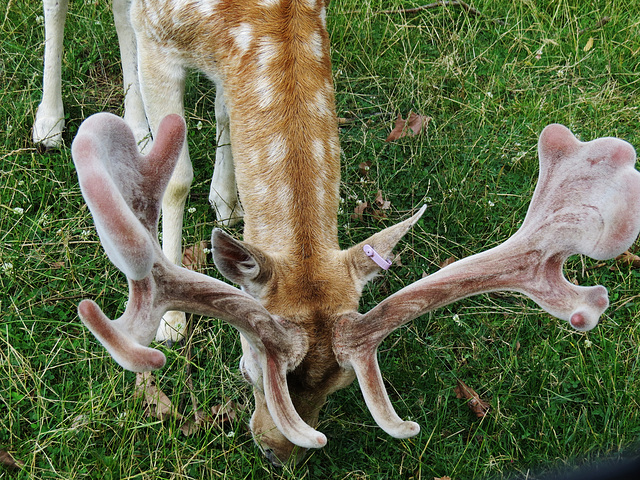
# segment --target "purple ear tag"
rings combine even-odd
[[[368,256],[379,266],[384,270],[388,270],[393,263],[389,260],[385,259],[378,254],[370,245],[367,244],[363,246],[363,250],[367,256]]]

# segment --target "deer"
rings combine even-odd
[[[81,190],[108,258],[127,277],[129,296],[124,313],[112,321],[91,298],[78,304],[79,318],[122,368],[139,373],[162,368],[167,360],[162,352],[150,346],[166,311],[179,311],[220,319],[240,332],[242,351],[239,370],[252,387],[255,404],[249,427],[260,450],[276,465],[300,459],[307,450],[325,447],[328,438],[316,428],[328,395],[357,381],[369,411],[377,424],[393,438],[408,438],[420,432],[419,424],[399,418],[388,396],[377,359],[377,348],[391,332],[426,313],[466,297],[494,291],[514,291],[526,295],[546,311],[581,332],[594,328],[610,303],[605,286],[577,286],[563,276],[564,261],[576,253],[600,260],[610,259],[630,248],[640,231],[640,173],[635,169],[636,151],[628,142],[611,136],[583,142],[563,125],[551,124],[542,131],[538,139],[539,177],[528,210],[520,228],[500,245],[455,262],[395,292],[366,313],[357,311],[365,284],[389,266],[390,253],[428,208],[423,204],[411,216],[344,250],[339,247],[337,231],[340,173],[340,147],[326,24],[326,2],[319,0],[135,0],[130,12],[139,50],[141,88],[150,121],[154,142],[147,155],[139,153],[133,133],[125,121],[109,113],[96,113],[81,124],[71,148]],[[186,186],[190,170],[185,153],[186,123],[180,111],[186,67],[202,69],[216,84],[216,116],[228,130],[231,156],[215,166],[214,180],[234,180],[224,191],[229,206],[241,205],[244,224],[242,241],[215,227],[211,237],[213,263],[229,283],[179,266],[164,254],[157,239],[160,211],[177,175]]]

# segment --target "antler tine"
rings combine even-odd
[[[238,329],[250,343],[262,365],[265,396],[276,425],[291,442],[305,448],[317,448],[326,445],[326,437],[305,423],[296,412],[288,392],[285,375],[301,361],[308,347],[306,336],[296,326],[273,317],[255,299],[226,283],[172,264],[163,254],[157,240],[157,226],[162,196],[184,142],[186,126],[183,119],[176,115],[167,116],[161,123],[151,152],[146,156],[139,155],[131,129],[119,117],[105,113],[93,115],[82,124],[72,146],[72,154],[76,167],[82,192],[93,215],[97,230],[108,257],[127,276],[129,284],[129,300],[124,314],[112,322],[92,300],[83,300],[78,308],[81,319],[120,365],[126,369],[139,372],[161,368],[166,360],[162,352],[147,347],[153,339],[163,314],[170,310],[178,310],[222,319]]]
[[[364,315],[345,316],[334,328],[334,350],[339,361],[345,368],[352,368],[357,376],[367,403],[377,423],[392,436],[402,438],[420,431],[415,423],[402,421],[397,415],[388,398],[377,363],[376,351],[379,345],[393,330],[424,313],[471,295],[500,290],[510,290],[524,293],[552,315],[568,321],[577,330],[585,331],[594,327],[609,303],[607,291],[603,286],[585,287],[576,286],[565,279],[562,270],[565,261],[570,255],[583,254],[599,260],[612,258],[629,248],[640,231],[640,173],[634,169],[636,155],[632,146],[617,138],[604,138],[584,143],[577,140],[566,127],[551,124],[542,133],[539,141],[540,175],[527,215],[520,229],[507,241],[495,248],[461,260],[398,291]]]

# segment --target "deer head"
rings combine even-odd
[[[254,246],[236,240],[219,230],[213,230],[214,260],[221,272],[244,290],[174,265],[164,257],[156,239],[161,197],[185,138],[185,123],[178,115],[166,116],[158,130],[152,151],[146,156],[139,155],[133,135],[124,122],[111,114],[97,114],[84,121],[71,148],[82,192],[94,217],[96,228],[109,259],[128,277],[130,297],[124,315],[111,322],[93,301],[85,300],[79,304],[80,318],[122,367],[136,372],[161,368],[165,362],[164,354],[149,347],[164,311],[172,309],[223,319],[241,333],[244,353],[240,365],[243,374],[253,385],[257,404],[251,423],[253,435],[271,459],[285,461],[295,448],[319,448],[326,444],[326,437],[315,429],[320,409],[328,394],[351,383],[356,376],[367,405],[378,425],[395,438],[405,438],[419,433],[418,424],[399,419],[387,395],[377,361],[376,348],[393,330],[426,312],[471,295],[498,290],[510,290],[526,294],[548,312],[582,331],[593,328],[608,305],[608,294],[603,286],[579,287],[565,280],[562,270],[565,259],[579,253],[597,259],[609,259],[628,249],[640,231],[640,173],[635,170],[635,151],[627,142],[610,137],[582,143],[561,125],[549,125],[539,139],[540,176],[528,211],[520,229],[500,246],[458,261],[396,292],[365,314],[357,313],[357,304],[364,283],[379,270],[360,244],[348,250],[320,252],[332,261],[328,263],[307,260],[320,254],[294,257],[304,268]],[[424,207],[409,219],[372,236],[366,243],[384,257],[424,211]]]

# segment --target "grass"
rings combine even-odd
[[[245,429],[250,414],[245,412],[223,430],[213,424],[187,438],[173,424],[144,417],[141,402],[133,398],[133,375],[121,370],[80,323],[75,308],[81,298],[92,298],[114,316],[126,299],[126,280],[105,258],[77,185],[68,147],[82,119],[97,111],[121,112],[120,76],[115,33],[107,1],[71,1],[63,66],[63,92],[67,115],[66,148],[43,154],[30,144],[30,129],[39,96],[43,35],[38,2],[11,0],[0,12],[0,282],[0,447],[26,464],[19,473],[0,468],[0,477],[56,479],[95,478],[342,478],[472,479],[525,477],[635,451],[640,433],[640,347],[639,270],[610,261],[602,265],[585,258],[572,258],[566,276],[585,285],[606,284],[613,302],[598,328],[586,334],[577,333],[518,295],[487,295],[462,301],[425,316],[391,335],[380,348],[380,361],[394,406],[402,417],[419,421],[423,432],[410,440],[393,440],[374,424],[356,385],[332,395],[322,414],[320,429],[329,436],[328,446],[312,453],[297,468],[273,469],[257,450]],[[515,231],[523,218],[537,178],[536,142],[539,132],[550,122],[564,123],[584,140],[614,135],[640,146],[640,7],[635,1],[473,1],[482,16],[473,16],[454,6],[411,14],[382,12],[422,4],[414,0],[343,0],[332,2],[329,15],[338,115],[357,120],[341,129],[343,172],[340,242],[347,247],[427,202],[427,214],[398,247],[402,263],[374,281],[363,295],[361,310],[366,311],[390,293],[432,271],[449,256],[461,257],[497,245]],[[240,348],[237,334],[214,319],[195,319],[191,365],[195,395],[204,409],[229,399],[251,405],[251,393],[236,371]],[[209,236],[214,223],[207,197],[214,156],[213,86],[195,74],[190,79],[186,103],[190,148],[197,175],[186,216],[185,243],[190,244]],[[189,412],[184,351],[168,350],[169,364],[157,375],[160,387]],[[425,136],[384,143],[396,114],[412,110],[434,118]],[[350,219],[358,201],[373,201],[379,189],[393,205],[387,219]],[[458,379],[464,381],[492,405],[489,415],[478,420],[453,391]],[[357,165],[371,161],[370,173],[363,177]]]

